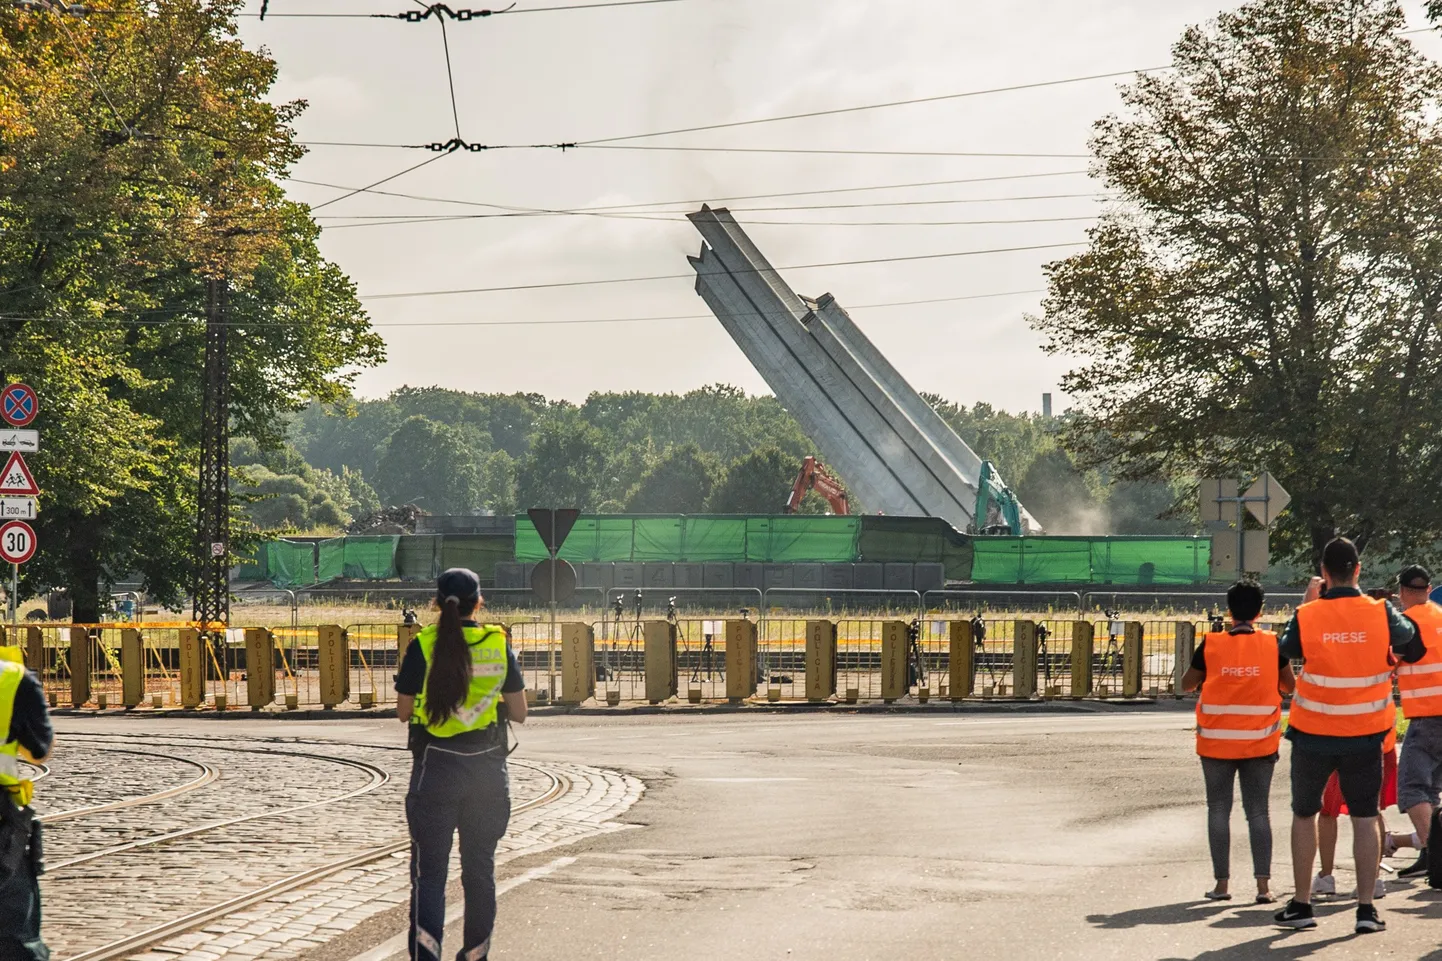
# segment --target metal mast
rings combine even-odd
[[[228,452],[229,430],[229,382],[227,313],[229,289],[225,279],[208,279],[207,284],[207,316],[205,346],[201,450],[199,474],[196,581],[193,593],[193,618],[199,622],[229,624],[229,468]]]

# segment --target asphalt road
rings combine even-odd
[[[646,794],[621,818],[635,827],[510,861],[501,871],[512,882],[502,899],[494,959],[815,959],[827,961],[982,958],[1069,959],[1442,958],[1442,894],[1397,881],[1379,905],[1390,927],[1383,935],[1353,936],[1351,898],[1320,909],[1321,926],[1313,932],[1282,933],[1270,925],[1272,910],[1240,900],[1217,906],[1200,899],[1210,882],[1202,785],[1187,712],[1153,711],[1144,713],[987,715],[843,714],[540,718],[520,729],[519,757],[586,764],[644,779]],[[397,725],[357,720],[330,722],[226,722],[226,732],[275,731],[291,736],[397,744]],[[1286,745],[1273,793],[1274,891],[1289,891]],[[1251,882],[1240,800],[1233,819],[1234,890],[1245,893]],[[1338,877],[1340,889],[1353,887],[1348,855]],[[459,931],[447,931],[447,953],[459,947]],[[1393,810],[1388,819],[1399,830],[1405,819]],[[162,722],[140,721],[126,726],[141,730]]]

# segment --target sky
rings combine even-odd
[[[1045,264],[1078,250],[1104,198],[1086,172],[1091,124],[1119,106],[1117,77],[821,117],[638,139],[570,150],[512,149],[444,154],[382,146],[450,141],[498,146],[569,143],[1161,67],[1184,27],[1216,16],[1218,0],[690,0],[445,21],[437,19],[276,17],[286,13],[396,13],[423,8],[416,0],[270,0],[267,20],[243,19],[242,38],[271,50],[281,69],[273,100],[306,99],[297,139],[313,145],[285,187],[316,210],[323,252],[350,275],[388,348],[388,362],[359,375],[356,392],[374,398],[406,384],[488,392],[534,392],[578,402],[594,391],[680,392],[719,382],[764,394],[769,389],[695,293],[687,256],[699,252],[701,239],[683,216],[704,202],[728,207],[798,294],[832,293],[914,387],[963,403],[1036,412],[1046,391],[1065,407],[1058,383],[1073,361],[1046,355],[1025,317],[1039,309]],[[788,267],[962,252],[967,256],[841,266]],[[429,159],[434,161],[373,189],[407,196],[349,193]],[[519,0],[518,11],[595,0]],[[1442,57],[1442,40],[1426,33],[1413,38],[1429,54]],[[520,286],[531,289],[450,294],[432,292]],[[944,153],[948,156],[875,155],[876,150]],[[1420,2],[1407,3],[1415,27],[1424,26]],[[454,83],[454,109],[445,65],[448,47]],[[624,210],[536,214],[600,207]]]

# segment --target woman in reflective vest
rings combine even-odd
[[[414,763],[406,805],[412,845],[409,953],[413,961],[440,961],[445,924],[445,891],[453,837],[459,832],[462,878],[465,897],[464,946],[457,956],[460,961],[484,961],[488,955],[496,914],[494,859],[496,847],[506,830],[510,812],[504,721],[524,722],[526,714],[524,680],[503,627],[478,623],[473,617],[482,603],[477,575],[463,568],[445,571],[438,580],[439,622],[422,630],[408,648],[396,679],[399,719],[407,724]]]
[[[1260,615],[1264,598],[1261,587],[1249,582],[1238,582],[1227,592],[1232,628],[1207,634],[1183,679],[1184,690],[1202,688],[1196,710],[1196,749],[1202,764],[1208,803],[1208,834],[1216,886],[1204,895],[1209,900],[1230,900],[1230,821],[1235,782],[1239,779],[1249,832],[1258,904],[1274,900],[1269,890],[1272,840],[1268,799],[1280,741],[1281,695],[1292,690],[1293,678],[1289,663],[1280,656],[1276,634],[1255,629],[1252,622]]]

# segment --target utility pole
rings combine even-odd
[[[229,625],[229,442],[228,283],[224,278],[207,279],[207,316],[205,345],[201,451],[199,474],[196,581],[193,593],[193,618],[207,626],[207,633],[215,640],[211,624]],[[222,628],[218,648],[221,670],[229,672],[228,655]]]

